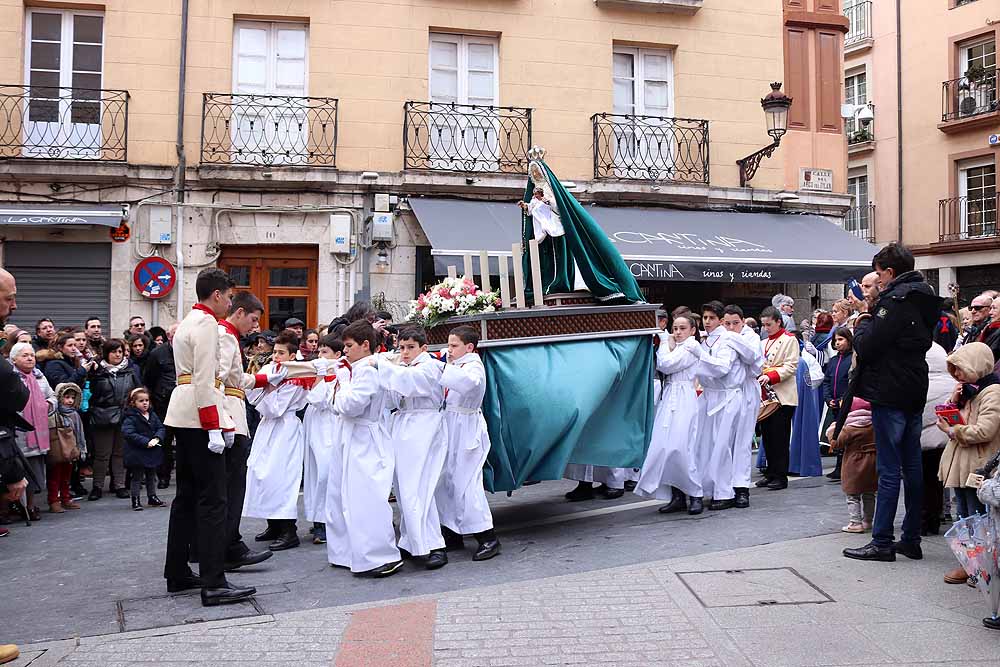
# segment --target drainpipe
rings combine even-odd
[[[183,204],[185,200],[186,170],[186,158],[184,142],[186,75],[186,53],[188,32],[189,0],[182,0],[179,65],[177,123],[176,152],[178,161],[174,179],[175,205],[177,224],[177,232],[175,242],[177,278],[178,283],[175,287],[177,295],[177,320],[184,318],[184,260],[183,238],[184,216]]]
[[[895,6],[896,14],[896,22],[897,96],[897,153],[898,203],[898,220],[897,239],[899,243],[903,243],[903,221],[904,187],[903,174],[904,170],[903,153],[903,107],[902,84],[902,73],[901,16],[901,6],[902,0],[896,0]]]

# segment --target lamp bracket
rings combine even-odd
[[[763,159],[771,157],[780,144],[780,137],[771,144],[737,161],[739,167],[740,183],[740,187],[746,187],[748,182],[753,178]]]

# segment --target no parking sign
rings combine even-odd
[[[142,296],[152,299],[160,299],[166,297],[172,290],[176,281],[176,274],[175,269],[171,263],[165,259],[158,257],[149,257],[139,262],[134,271],[133,282],[136,288]]]

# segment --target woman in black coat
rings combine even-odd
[[[166,436],[165,428],[158,416],[151,409],[149,392],[143,388],[137,388],[132,391],[129,398],[129,405],[125,410],[122,431],[125,441],[124,461],[131,475],[131,487],[132,509],[138,511],[143,509],[139,497],[142,482],[145,478],[148,504],[152,507],[158,507],[163,505],[156,495],[157,469],[163,462],[163,450],[162,443]]]
[[[853,361],[853,335],[847,327],[840,327],[833,332],[833,347],[839,353],[827,361],[824,371],[824,379],[822,387],[824,404],[826,408],[826,416],[821,429],[821,441],[827,443],[826,431],[835,420],[840,412],[842,402],[848,390],[850,369]],[[838,452],[835,470],[827,475],[831,480],[839,480],[842,460],[842,452]]]
[[[52,388],[64,383],[74,383],[82,388],[86,381],[89,368],[95,368],[96,364],[85,366],[73,334],[62,334],[57,339],[53,349],[39,350],[36,354],[38,364]]]
[[[88,412],[94,441],[93,487],[88,499],[93,501],[102,498],[104,479],[108,472],[110,461],[111,488],[119,498],[129,498],[129,490],[125,488],[125,472],[123,463],[124,441],[121,430],[127,398],[138,383],[125,353],[125,343],[120,339],[110,339],[102,345],[102,360],[97,368],[88,374],[91,393]]]

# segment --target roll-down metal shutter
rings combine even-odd
[[[52,319],[57,327],[72,326],[82,327],[87,317],[100,317],[106,331],[109,323],[111,291],[111,243],[9,242],[4,244],[4,267],[14,275],[17,286],[17,308],[10,321],[33,333],[35,322],[44,317]]]

